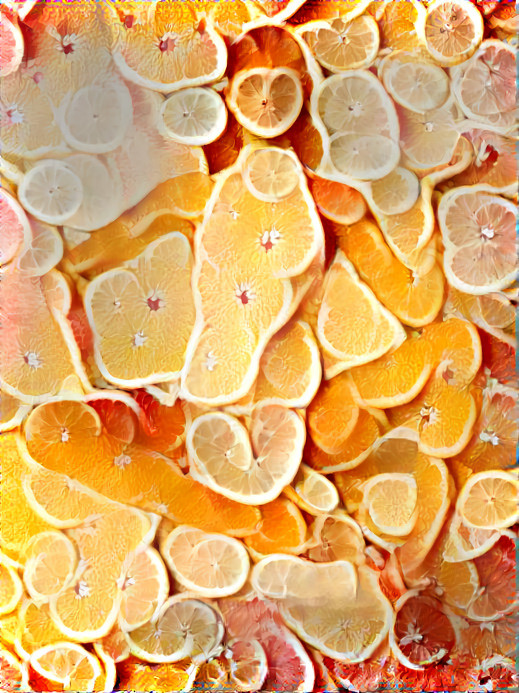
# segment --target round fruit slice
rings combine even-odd
[[[24,43],[23,36],[19,28],[17,23],[13,23],[8,17],[6,12],[2,12],[0,16],[0,44],[1,48],[0,59],[0,76],[3,78],[12,73],[17,71],[21,63],[24,52]]]
[[[108,657],[116,664],[125,660],[130,656],[129,646],[123,632],[117,624],[116,624],[109,634],[97,641],[93,643],[94,650],[103,661]]]
[[[153,663],[176,662],[190,656],[194,661],[199,660],[204,661],[213,653],[220,644],[224,634],[224,630],[221,618],[211,606],[198,600],[180,595],[168,598],[153,619],[126,635],[132,653],[145,661]]]
[[[247,579],[249,568],[249,559],[245,548],[238,540],[216,534],[209,534],[181,524],[167,538],[162,549],[163,554],[174,577],[186,588],[204,597],[224,597],[239,591]]]
[[[22,403],[19,399],[11,396],[4,392],[0,392],[0,432],[8,431],[18,427],[26,417],[29,412],[31,407]]]
[[[447,532],[444,543],[442,556],[444,561],[454,563],[470,560],[487,552],[500,538],[501,532],[494,530],[485,530],[467,526],[463,521],[459,514],[455,513],[447,525]]]
[[[332,514],[319,515],[313,522],[313,537],[315,545],[308,550],[308,558],[315,562],[349,561],[359,566],[365,561],[364,552],[365,544],[361,529],[355,521],[343,510],[337,510]]]
[[[434,368],[440,367],[446,379],[466,384],[470,383],[476,375],[481,365],[482,356],[480,339],[476,328],[470,322],[456,318],[450,318],[441,322],[436,322],[426,326],[422,332],[422,338],[429,343],[432,352],[431,359]]]
[[[462,133],[463,138],[467,139],[472,145],[475,153],[468,167],[453,178],[453,182],[458,186],[471,185],[480,185],[489,192],[503,193],[507,196],[515,191],[515,148],[512,140],[488,129],[472,128]]]
[[[376,58],[379,46],[379,33],[376,21],[370,15],[362,15],[349,21],[341,17],[330,20],[319,20],[302,26],[298,31],[309,46],[312,52],[323,67],[333,72],[356,69],[370,66]]]
[[[21,204],[32,214],[37,218],[48,223],[59,225],[68,220],[80,207],[83,197],[83,189],[80,178],[62,161],[54,160],[46,160],[38,163],[25,174],[19,187],[18,193]]]
[[[17,657],[4,647],[0,645],[0,689],[7,691],[11,690],[22,691],[26,691],[30,690],[29,683],[29,677],[26,664],[20,661]]]
[[[26,589],[32,598],[36,601],[45,601],[57,593],[71,581],[77,565],[77,553],[76,548],[72,542],[64,533],[57,531],[47,531],[34,536],[28,544],[26,550],[26,560],[23,577]]]
[[[277,148],[266,148],[254,149],[243,162],[243,177],[248,190],[257,198],[266,202],[276,202],[289,196],[296,188],[300,182],[301,170],[293,153]]]
[[[261,690],[262,685],[266,678],[269,670],[268,661],[265,651],[258,640],[247,640],[233,639],[227,645],[227,650],[224,656],[229,659],[229,664],[230,668],[228,677],[229,681],[234,690],[244,692]]]
[[[22,596],[23,590],[23,585],[14,567],[10,563],[9,559],[0,553],[0,615],[11,613],[16,607]]]
[[[136,629],[152,619],[167,598],[169,591],[169,581],[166,568],[160,555],[155,549],[148,547],[144,551],[140,551],[126,560],[118,581],[118,586],[121,592],[121,601],[119,611],[119,625],[126,632]]]
[[[31,222],[32,237],[29,242],[20,255],[17,260],[17,266],[26,276],[43,276],[52,270],[61,260],[63,256],[63,241],[61,235],[55,227],[36,221],[34,218]]]
[[[312,515],[319,515],[332,512],[339,505],[339,498],[337,490],[331,481],[311,468],[302,463],[297,473],[293,480],[291,485],[286,487],[284,491],[286,495],[302,509]]]
[[[240,124],[256,136],[271,138],[280,135],[288,130],[297,118],[303,104],[303,92],[298,72],[289,68],[269,68],[257,67],[238,72],[233,78],[227,98],[228,105]]]
[[[44,646],[32,653],[29,661],[32,668],[41,676],[50,682],[62,684],[65,690],[73,690],[89,692],[94,691],[96,679],[102,676],[102,670],[99,660],[82,646],[71,643],[63,642]]]
[[[207,413],[195,419],[188,432],[186,444],[192,468],[191,473],[197,480],[225,496],[242,503],[254,505],[267,503],[277,497],[285,486],[291,482],[300,463],[305,434],[304,423],[295,412],[276,405],[260,405],[254,409],[250,426],[250,440],[246,429],[236,418],[222,412]]]
[[[220,95],[214,89],[201,87],[193,87],[176,91],[164,101],[161,107],[161,114],[166,135],[177,142],[189,145],[206,145],[220,137],[227,125],[227,111]]]
[[[385,177],[397,166],[400,158],[400,150],[397,142],[389,138],[377,134],[365,135],[350,132],[346,133],[338,132],[330,137],[330,157],[333,165],[339,173],[356,180],[377,180]]]
[[[31,237],[31,229],[27,215],[14,196],[9,193],[2,187],[0,190],[0,223],[2,230],[0,241],[0,266],[9,263],[22,249],[23,245],[29,242]]]
[[[416,481],[411,474],[387,473],[373,476],[363,487],[364,495],[364,502],[367,507],[371,519],[380,531],[391,536],[405,536],[410,533],[416,523],[417,515],[417,488]]]
[[[416,30],[432,57],[441,65],[450,66],[458,64],[468,59],[475,51],[482,41],[484,25],[482,16],[476,6],[467,0],[436,0],[428,5],[426,13],[419,15],[416,24]]]
[[[262,515],[257,531],[245,537],[245,541],[253,557],[257,559],[268,554],[282,552],[286,554],[299,554],[304,551],[307,539],[307,527],[301,511],[293,502],[283,497],[279,497],[267,504],[263,505],[261,509]]]
[[[420,113],[441,107],[447,99],[450,93],[450,86],[448,77],[445,71],[438,66],[429,61],[425,61],[418,52],[399,51],[390,55],[381,65],[379,70],[385,87],[393,99],[399,104],[409,110]]]
[[[473,475],[469,478],[460,492],[456,505],[457,511],[465,524],[480,529],[500,529],[512,526],[518,521],[519,517],[518,505],[519,501],[519,483],[516,475],[499,470],[481,472]]]
[[[123,143],[127,130],[132,122],[133,114],[132,99],[129,91],[122,81],[111,79],[105,83],[91,84],[80,89],[75,93],[64,100],[61,106],[60,125],[66,141],[74,149],[93,154],[101,154],[111,151]]]
[[[515,536],[505,534],[486,553],[474,559],[474,563],[478,577],[478,588],[475,597],[468,606],[467,615],[471,619],[483,621],[490,621],[501,617],[505,614],[514,611],[517,606],[516,583]],[[453,564],[454,569],[460,564]]]
[[[17,617],[18,623],[13,643],[17,654],[25,660],[29,659],[31,654],[42,647],[54,643],[63,641],[63,635],[60,630],[56,627],[52,619],[48,602],[36,602],[26,598],[21,605],[17,612]]]
[[[365,216],[367,210],[367,206],[361,193],[346,184],[317,177],[311,184],[312,194],[319,211],[326,218],[337,223],[347,225],[356,223]]]
[[[418,199],[420,192],[420,184],[416,175],[411,171],[401,167],[397,167],[387,175],[371,183],[370,190],[371,203],[375,206],[378,213],[384,215],[391,215],[402,214],[410,210],[414,206]]]

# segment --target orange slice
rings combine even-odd
[[[444,267],[448,280],[459,290],[477,295],[506,288],[514,281],[516,270],[515,232],[514,228],[515,206],[510,201],[469,186],[457,188],[443,196],[438,209],[438,219],[446,250],[444,258]]]
[[[382,533],[394,536],[407,536],[414,527],[417,517],[417,488],[416,481],[411,474],[392,473],[379,474],[370,478],[363,488],[365,505],[373,522]]]
[[[377,226],[370,221],[363,221],[346,228],[339,227],[335,229],[339,246],[354,265],[360,277],[371,289],[382,303],[402,322],[413,327],[419,327],[432,321],[439,312],[443,299],[443,289],[444,281],[440,266],[435,262],[429,271],[411,270],[393,256]]]
[[[435,368],[439,366],[447,380],[452,380],[462,383],[470,383],[478,371],[481,364],[481,345],[477,330],[470,322],[456,318],[451,318],[441,322],[432,323],[424,328],[422,332],[422,338],[432,347],[432,363]]]
[[[516,476],[511,473],[499,470],[478,472],[469,478],[461,490],[457,500],[456,509],[465,524],[469,526],[484,529],[500,529],[512,526],[518,519],[518,502],[519,486]]]
[[[311,190],[318,209],[321,214],[328,219],[337,223],[344,224],[354,224],[365,216],[367,209],[366,204],[360,192],[349,186],[339,182],[328,180],[324,178],[316,177],[311,184]]]
[[[50,612],[48,603],[25,599],[17,613],[18,621],[18,625],[14,642],[14,647],[19,656],[28,661],[33,652],[44,646],[59,642],[63,640],[63,635],[54,624]]]
[[[298,505],[304,511],[312,515],[319,515],[332,512],[339,505],[339,498],[337,490],[331,481],[326,477],[302,463],[290,486],[285,487],[284,491],[285,495]]]
[[[262,507],[262,519],[257,532],[245,538],[245,542],[254,556],[261,556],[269,554],[275,554],[281,552],[288,554],[298,554],[303,552],[307,537],[307,527],[301,512],[293,502],[287,499],[280,497]]]
[[[26,213],[15,197],[7,192],[3,186],[0,192],[0,214],[3,230],[0,248],[0,263],[3,265],[12,261],[18,253],[22,251],[23,247],[31,238],[31,228]]]
[[[513,611],[517,605],[515,587],[515,570],[516,566],[514,536],[504,535],[488,552],[474,559],[474,563],[478,576],[479,588],[475,598],[468,607],[467,614],[472,620],[489,621],[501,617],[505,614]],[[454,568],[460,564],[452,564]]]
[[[134,6],[130,15],[113,28],[116,36],[113,58],[115,63],[125,78],[147,88],[168,93],[181,88],[205,84],[220,79],[226,67],[227,53],[224,41],[208,22],[200,21],[197,17],[193,7],[164,3],[151,8]]]
[[[316,396],[307,409],[307,424],[313,442],[323,451],[330,454],[336,454],[342,449],[350,437],[359,419],[360,412],[357,402],[356,393],[347,374],[342,374],[323,382]]]
[[[0,686],[6,690],[12,689],[21,690],[29,690],[29,676],[26,664],[21,662],[17,657],[4,647],[0,645]]]
[[[30,663],[35,672],[49,682],[62,684],[64,690],[94,691],[95,680],[103,675],[99,660],[82,646],[71,643],[63,642],[42,647],[31,654]]]
[[[467,389],[460,389],[459,385],[449,384],[442,375],[435,374],[426,385],[418,397],[408,404],[403,405],[392,410],[390,418],[396,425],[406,425],[419,433],[419,447],[426,454],[440,457],[451,457],[459,453],[468,444],[477,415],[475,399]]]
[[[344,368],[366,363],[379,357],[400,343],[404,336],[403,328],[395,317],[379,303],[370,289],[360,281],[354,267],[339,250],[326,276],[323,299],[319,312],[317,327],[317,335],[324,349],[331,355],[341,360]]]
[[[76,548],[69,538],[63,533],[58,531],[46,531],[33,536],[26,548],[26,560],[23,577],[25,586],[30,596],[36,601],[46,601],[56,594],[71,581],[77,566],[77,553]]]
[[[166,599],[169,592],[169,581],[167,571],[161,556],[155,549],[149,547],[127,558],[123,566],[117,583],[121,593],[121,600],[119,610],[119,625],[126,633],[144,624],[153,617]]]
[[[308,558],[315,562],[348,561],[360,566],[365,561],[364,552],[365,543],[360,526],[343,510],[339,509],[330,514],[323,514],[316,517],[312,526],[314,544],[308,551]]]
[[[158,693],[166,693],[170,691],[187,691],[191,689],[197,672],[197,667],[187,660],[171,663],[150,664],[136,657],[130,657],[121,663],[117,668],[119,679],[118,686],[127,690],[152,690]]]
[[[189,429],[186,443],[193,477],[218,493],[238,502],[254,505],[268,503],[278,496],[284,487],[292,481],[300,462],[305,438],[305,426],[297,413],[276,405],[257,405],[252,414],[249,431],[235,418],[222,412],[213,412],[201,415],[193,423]]]
[[[0,432],[11,430],[18,427],[29,412],[30,410],[30,406],[24,404],[17,398],[0,391]]]
[[[470,58],[481,42],[484,28],[483,19],[481,14],[474,4],[465,0],[436,0],[428,5],[426,13],[419,16],[416,26],[418,35],[431,55],[440,65],[447,66],[456,65]]]
[[[227,112],[224,102],[217,92],[210,88],[198,87],[192,87],[175,92],[166,99],[161,108],[161,113],[166,134],[174,140],[189,145],[206,145],[215,140],[223,133],[227,123]]]
[[[420,47],[420,41],[416,31],[416,24],[419,17],[425,14],[425,8],[423,4],[417,0],[411,0],[410,2],[400,3],[388,2],[383,4],[382,11],[382,15],[378,22],[379,26],[381,48],[390,48],[392,51],[400,49],[410,49]]]
[[[260,137],[275,137],[285,132],[295,122],[303,104],[303,93],[301,83],[297,72],[286,67],[272,68],[258,67],[240,71],[234,75],[227,98],[228,106],[240,124],[252,133]]]
[[[22,597],[23,591],[23,585],[14,566],[10,565],[10,561],[7,557],[0,554],[0,615],[9,614],[15,609]]]
[[[395,351],[367,364],[353,368],[350,373],[359,396],[365,405],[382,408],[391,407],[409,402],[417,396],[424,387],[434,367],[434,363],[431,357],[431,349],[428,343],[419,339],[406,339]]]
[[[192,256],[189,242],[181,233],[175,232],[165,236],[149,245],[146,250],[124,269],[114,270],[95,279],[88,287],[84,303],[94,333],[96,361],[101,372],[109,381],[132,386],[163,380],[169,380],[178,375],[183,365],[183,357],[194,319],[194,308],[191,291],[191,278]],[[175,315],[174,328],[167,340],[167,349],[164,341],[164,334]]]

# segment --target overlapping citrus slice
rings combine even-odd
[[[354,224],[364,217],[367,210],[366,204],[363,197],[360,192],[351,187],[339,182],[328,180],[324,178],[316,177],[311,184],[311,191],[319,211],[326,218],[337,223],[344,224]]]
[[[501,531],[479,529],[467,526],[458,514],[454,513],[447,524],[445,537],[443,543],[443,550],[442,557],[445,562],[456,563],[468,560],[484,554],[498,541],[501,535]]]
[[[83,188],[80,178],[68,167],[61,161],[53,159],[46,159],[34,165],[23,177],[18,192],[20,200],[25,209],[39,219],[51,224],[62,224],[77,212],[83,200]]]
[[[338,492],[332,482],[326,477],[305,464],[301,464],[299,469],[291,484],[284,489],[284,493],[303,510],[312,515],[318,515],[331,512],[338,506],[339,502]]]
[[[227,61],[227,51],[224,41],[208,22],[197,18],[194,7],[186,5],[181,6],[176,3],[162,2],[150,7],[134,4],[124,20],[114,24],[115,42],[113,56],[115,63],[125,78],[147,88],[167,93],[186,87],[201,85],[215,81],[223,75]]]
[[[96,361],[102,374],[110,381],[120,384],[133,386],[177,377],[182,367],[185,349],[194,321],[194,307],[191,290],[192,253],[187,239],[180,232],[173,232],[150,244],[142,254],[124,268],[113,270],[98,277],[89,284],[85,298],[85,306],[95,337]],[[168,337],[165,342],[165,335],[169,325]]]
[[[5,690],[12,689],[22,691],[26,691],[30,690],[29,683],[29,677],[26,664],[22,662],[9,650],[3,646],[0,646],[0,685]]]
[[[19,426],[30,410],[30,405],[23,404],[20,400],[4,392],[0,391],[0,432],[11,430]]]
[[[302,513],[294,503],[286,498],[280,497],[262,506],[262,518],[257,531],[244,539],[253,557],[258,558],[265,555],[275,553],[298,554],[304,551],[307,539],[307,527]]]
[[[512,657],[515,650],[515,634],[517,630],[517,618],[515,614],[511,614],[490,622],[472,621],[468,620],[462,621],[459,633],[460,649],[468,659],[474,661],[480,665],[492,660],[496,652],[503,653],[499,656],[504,658]]]
[[[378,21],[380,36],[380,45],[382,49],[390,49],[393,51],[401,49],[414,49],[420,46],[420,40],[417,34],[416,27],[416,23],[419,16],[425,14],[425,8],[423,4],[417,0],[412,0],[409,2],[401,3],[387,2],[382,4],[382,9],[381,16]]]
[[[153,548],[149,547],[130,556],[124,561],[120,575],[117,580],[117,584],[121,593],[121,598],[119,610],[119,625],[126,633],[144,624],[153,617],[167,597],[169,590],[169,581],[166,568],[160,554]]]
[[[17,606],[22,596],[23,590],[23,585],[15,568],[8,557],[0,553],[0,614],[2,615],[11,613]]]
[[[97,658],[80,645],[67,642],[62,642],[42,647],[31,654],[30,663],[32,669],[46,681],[52,684],[61,684],[63,690],[79,690],[87,692],[95,690],[96,680],[102,676],[101,664]]]
[[[190,472],[193,477],[210,488],[232,500],[253,505],[263,504],[275,499],[284,487],[292,481],[300,462],[305,438],[305,425],[296,412],[277,405],[259,405],[253,410],[248,431],[236,418],[220,411],[203,414],[194,420],[188,431],[186,443],[191,467]]]
[[[438,367],[444,374],[444,378],[449,381],[468,384],[473,380],[481,365],[481,345],[477,330],[470,322],[456,318],[450,318],[441,322],[435,322],[425,326],[422,332],[422,338],[430,345],[432,352],[432,361],[434,369]]]
[[[215,90],[205,87],[193,87],[176,91],[164,101],[161,110],[165,133],[174,140],[189,145],[206,145],[215,140],[223,133],[227,123],[227,112],[223,100]]]
[[[473,474],[465,483],[459,494],[456,505],[457,510],[466,525],[481,529],[502,529],[514,525],[518,519],[518,504],[519,484],[515,473],[498,470],[491,470]]]
[[[197,672],[197,667],[187,660],[171,663],[150,664],[136,657],[132,656],[120,664],[117,668],[119,679],[118,686],[125,690],[152,690],[158,693],[166,693],[170,691],[190,691]]]
[[[420,194],[420,183],[415,173],[408,169],[401,167],[397,167],[386,176],[370,183],[369,188],[365,186],[361,187],[375,213],[380,216],[392,216],[398,214],[403,214],[411,210],[416,203]]]
[[[352,433],[359,419],[360,412],[357,402],[356,393],[347,374],[340,374],[322,384],[317,394],[307,409],[307,422],[312,441],[325,452],[332,454],[339,452]]]
[[[363,486],[364,502],[372,521],[381,532],[393,536],[406,536],[412,531],[417,519],[417,486],[415,478],[411,474],[391,473],[379,474],[372,477]]]
[[[316,517],[312,524],[313,544],[308,551],[308,558],[317,562],[340,561],[347,561],[359,565],[365,561],[364,553],[365,543],[360,527],[344,510],[338,509],[331,514],[323,514]]]
[[[14,647],[18,655],[23,659],[27,661],[32,653],[40,648],[63,640],[63,635],[59,629],[55,626],[51,616],[48,603],[29,599],[25,599],[17,612],[18,620],[14,641]]]
[[[21,252],[24,245],[28,242],[31,237],[31,230],[28,218],[17,199],[3,187],[0,191],[0,218],[3,231],[1,240],[0,251],[0,264],[4,265],[10,262]]]
[[[61,236],[55,227],[39,222],[35,219],[30,219],[31,233],[31,237],[29,241],[23,249],[16,261],[16,266],[27,276],[43,276],[49,272],[61,261],[63,254],[63,241]]]
[[[11,20],[6,12],[2,12],[0,18],[0,45],[2,46],[0,75],[3,78],[12,73],[17,71],[21,64],[24,52],[24,41],[22,33],[16,20]]]
[[[370,289],[360,281],[354,268],[342,252],[338,251],[332,264],[328,271],[324,289],[324,294],[319,313],[317,325],[317,335],[322,346],[328,353],[341,361],[344,369],[374,360],[396,346],[403,341],[404,335],[403,329],[397,319],[379,303]]]
[[[28,542],[25,552],[26,559],[23,576],[25,587],[30,596],[36,601],[47,601],[67,585],[73,577],[77,566],[77,549],[64,532],[56,531],[46,531],[36,535]]]
[[[443,196],[438,209],[438,220],[446,249],[444,259],[444,268],[448,279],[455,288],[475,295],[507,288],[513,281],[517,270],[514,223],[516,211],[515,205],[505,198],[483,191],[471,186],[463,186],[455,189]]]

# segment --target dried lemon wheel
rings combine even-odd
[[[266,202],[276,202],[289,196],[299,184],[302,171],[296,158],[292,153],[275,147],[253,150],[243,163],[243,177],[248,190],[257,198]]]
[[[493,470],[473,474],[465,484],[458,497],[457,510],[466,525],[480,529],[501,529],[511,526],[517,522],[519,517],[518,507],[519,499],[519,483],[515,474],[499,470]]]
[[[233,78],[227,100],[228,105],[239,123],[253,134],[262,137],[272,138],[282,134],[296,121],[303,104],[303,91],[298,72],[288,68],[269,68],[259,67],[240,71]]]
[[[224,132],[227,122],[227,111],[223,100],[215,90],[205,87],[192,87],[175,92],[163,102],[161,109],[164,130],[167,136],[178,142],[189,145],[205,145],[217,139]]]
[[[422,40],[431,56],[441,65],[450,66],[464,62],[473,54],[481,42],[483,35],[484,25],[482,16],[477,7],[468,0],[436,0],[428,6],[426,13],[418,15],[416,26],[417,33]]]
[[[38,163],[25,174],[18,190],[19,199],[24,208],[39,219],[52,224],[61,224],[71,217],[79,209],[83,199],[83,189],[80,178],[62,161],[48,159]]]

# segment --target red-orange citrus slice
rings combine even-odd
[[[31,230],[29,221],[25,212],[15,197],[2,187],[0,190],[0,222],[3,230],[0,245],[0,264],[4,265],[12,261],[15,256],[22,250],[24,244],[30,241],[31,235]]]
[[[26,691],[30,690],[29,683],[29,676],[26,664],[21,661],[4,646],[0,646],[0,686],[5,690],[9,690]]]

